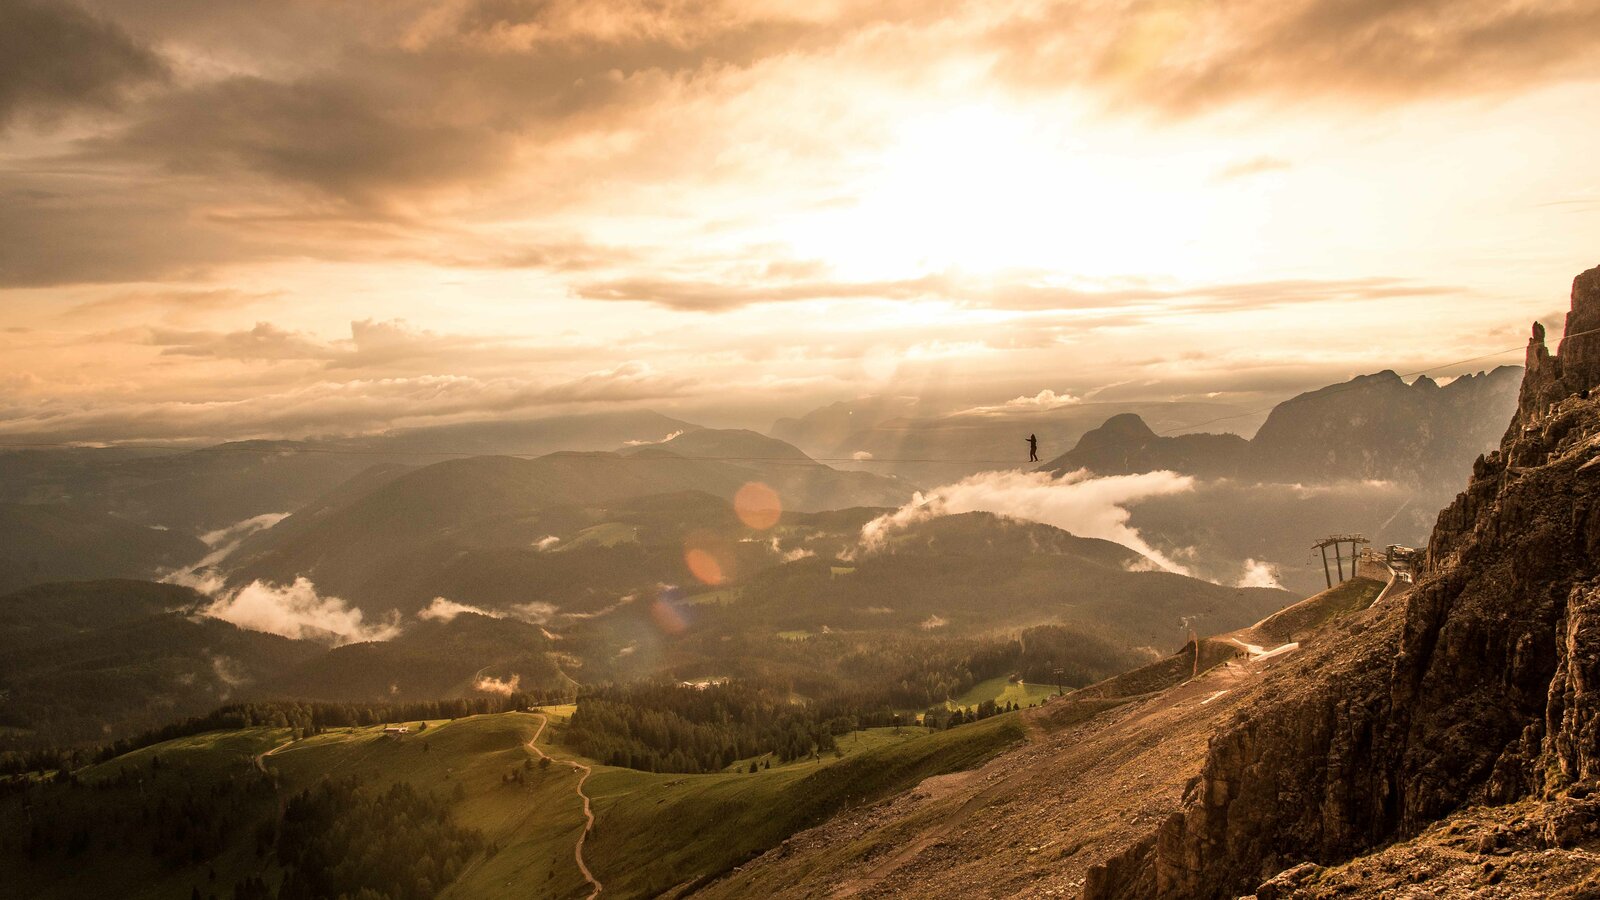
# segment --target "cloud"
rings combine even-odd
[[[1039,412],[1059,409],[1080,404],[1082,398],[1066,393],[1058,394],[1052,389],[1044,389],[1032,396],[1019,396],[996,406],[980,406],[958,412],[953,415],[981,415],[1026,412]]]
[[[1290,279],[1218,283],[1179,288],[1129,278],[1114,286],[1066,284],[1036,272],[1014,271],[979,277],[945,273],[891,281],[849,281],[826,278],[769,279],[764,272],[729,271],[716,282],[645,276],[579,284],[573,293],[584,300],[644,302],[680,311],[721,312],[759,304],[845,300],[933,300],[973,307],[1013,310],[1101,310],[1116,318],[1133,320],[1193,311],[1238,311],[1334,301],[1434,296],[1456,292],[1461,288],[1386,277],[1339,279]]]
[[[560,543],[560,537],[553,535],[548,535],[532,542],[532,546],[537,550],[542,551],[546,551],[551,549]]]
[[[773,536],[766,543],[770,550],[779,556],[782,562],[787,563],[794,562],[802,559],[816,557],[815,552],[802,546],[796,546],[786,551],[782,548],[778,536]],[[744,541],[754,542],[758,539],[748,538]]]
[[[245,291],[229,288],[210,289],[132,290],[77,305],[62,314],[65,319],[92,319],[107,315],[165,313],[178,315],[238,309],[284,298],[284,291]]]
[[[1129,513],[1127,506],[1147,498],[1189,492],[1195,480],[1166,471],[1096,478],[1081,470],[1055,478],[1047,473],[1011,471],[986,472],[916,495],[910,503],[893,512],[879,516],[863,526],[860,535],[861,552],[870,553],[885,550],[894,531],[940,516],[980,511],[1052,525],[1082,537],[1097,538],[1119,543],[1153,560],[1166,570],[1188,575],[1188,569],[1150,546],[1128,523]]]
[[[1279,581],[1276,568],[1269,563],[1251,558],[1247,558],[1244,562],[1244,571],[1235,586],[1245,588],[1265,588],[1282,589],[1283,585]]]
[[[256,581],[212,603],[202,614],[248,629],[267,632],[295,639],[309,639],[337,646],[352,642],[389,640],[400,632],[398,615],[387,621],[367,623],[362,611],[351,607],[341,598],[320,596],[311,580],[301,577],[288,586],[278,586]]]
[[[248,173],[304,187],[354,206],[382,210],[390,204],[393,192],[424,190],[498,171],[508,158],[510,144],[503,132],[455,122],[446,114],[416,116],[403,95],[387,96],[352,78],[320,77],[284,82],[253,76],[235,76],[172,93],[153,103],[143,119],[121,134],[85,142],[85,154],[95,159],[146,160],[173,172],[228,177]]]
[[[223,226],[213,218],[194,214],[203,197],[187,192],[171,180],[131,179],[124,173],[24,173],[0,170],[0,287],[33,287],[72,284],[155,281],[163,279],[191,279],[224,262],[282,252],[282,245]]]
[[[1185,115],[1235,101],[1263,98],[1336,98],[1404,102],[1427,96],[1506,92],[1534,84],[1600,75],[1590,40],[1600,26],[1600,8],[1583,0],[1534,4],[1505,0],[1396,0],[1392,2],[1347,2],[1343,0],[1252,0],[1224,5],[1157,2],[1096,3],[1049,2],[994,26],[985,41],[1000,55],[995,72],[1013,83],[1046,88],[1078,83],[1124,101]]]
[[[477,691],[505,696],[509,696],[517,690],[520,684],[520,674],[513,674],[507,681],[493,676],[480,676],[474,683],[473,687]]]
[[[92,16],[67,0],[8,0],[0,6],[0,129],[21,115],[48,120],[70,110],[85,108],[108,108],[118,104],[130,88],[162,78],[167,70],[159,56],[114,24]]]
[[[630,440],[624,441],[624,446],[644,446],[667,443],[682,435],[684,432],[681,428],[668,433],[659,439],[651,440]]]
[[[492,618],[509,618],[533,624],[547,623],[556,614],[556,608],[551,604],[539,602],[512,604],[502,609],[492,610],[451,600],[442,596],[433,598],[429,605],[416,614],[419,620],[428,621],[449,622],[465,612]]]
[[[224,583],[223,575],[215,568],[235,552],[250,535],[271,528],[288,517],[291,513],[269,513],[247,518],[231,525],[202,534],[198,538],[210,549],[206,555],[190,566],[176,570],[162,577],[162,582],[182,585],[214,597],[221,589]]]
[[[360,432],[378,429],[495,418],[522,410],[580,404],[623,404],[680,396],[696,383],[693,378],[662,373],[645,363],[627,362],[567,379],[536,382],[510,377],[487,379],[454,375],[355,378],[342,381],[310,381],[277,391],[250,390],[247,396],[223,400],[215,387],[209,399],[142,399],[111,391],[97,400],[69,394],[18,407],[10,414],[0,407],[0,435],[61,440],[126,440],[217,439]],[[272,335],[260,352],[283,349],[295,337]]]
[[[224,358],[250,361],[328,358],[329,349],[306,333],[284,330],[268,322],[258,322],[252,329],[224,334],[180,331],[159,328],[150,330],[147,340],[151,345],[162,347],[162,355]]]
[[[753,280],[745,282],[688,280],[654,277],[636,277],[581,284],[574,291],[578,297],[593,300],[644,302],[682,311],[718,312],[761,303],[854,299],[909,299],[949,294],[949,282],[939,275],[920,278],[888,281],[782,280],[769,281]]]
[[[450,600],[442,596],[434,598],[427,607],[416,613],[418,620],[448,622],[463,613],[468,613],[493,617],[499,617],[492,613],[479,607]]]
[[[230,688],[236,688],[248,683],[249,679],[246,670],[239,662],[221,654],[214,654],[206,653],[207,657],[211,663],[213,672],[217,679]]]
[[[1263,155],[1234,162],[1218,171],[1215,179],[1219,181],[1233,180],[1274,171],[1279,171],[1291,168],[1293,164],[1287,160],[1273,156]]]

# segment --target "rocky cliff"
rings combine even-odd
[[[1564,342],[1552,356],[1535,325],[1517,412],[1499,450],[1477,460],[1468,489],[1440,514],[1429,545],[1427,573],[1405,601],[1380,610],[1371,622],[1340,634],[1344,647],[1287,694],[1246,709],[1213,737],[1203,768],[1182,805],[1145,840],[1089,872],[1084,893],[1089,898],[1236,896],[1301,863],[1335,865],[1393,841],[1410,839],[1453,811],[1520,801],[1558,810],[1538,839],[1560,847],[1596,837],[1596,804],[1584,799],[1600,786],[1600,454],[1600,346],[1600,284],[1600,267],[1577,277]],[[1262,895],[1294,896],[1292,889],[1268,888]]]

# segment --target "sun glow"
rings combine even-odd
[[[913,274],[957,270],[975,277],[1022,271],[1102,276],[1148,269],[1153,248],[1159,252],[1163,268],[1182,271],[1206,268],[1199,243],[1214,213],[1199,160],[1136,152],[1131,141],[1099,131],[1092,142],[1075,126],[1072,110],[1023,110],[1003,104],[970,105],[907,119],[855,189],[855,202],[792,223],[789,241],[799,257],[826,260],[841,275],[854,278],[903,278]]]

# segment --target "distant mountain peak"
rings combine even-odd
[[[1089,440],[1091,436],[1107,437],[1114,436],[1120,438],[1130,437],[1145,438],[1154,438],[1156,434],[1137,413],[1120,413],[1109,418],[1099,427],[1086,434],[1082,440]]]

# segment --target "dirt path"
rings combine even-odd
[[[270,774],[265,763],[266,758],[286,748],[295,742],[295,738],[291,738],[258,755],[252,756],[252,764],[263,774]]]
[[[576,792],[582,801],[585,825],[576,842],[574,850],[575,860],[578,868],[592,889],[588,897],[592,900],[600,895],[604,886],[592,873],[586,864],[583,855],[583,849],[587,838],[593,828],[595,819],[592,810],[591,799],[584,790],[584,785],[592,773],[590,766],[569,760],[560,760],[550,756],[537,746],[537,741],[548,722],[548,717],[542,713],[534,713],[541,721],[533,737],[525,745],[541,758],[570,765],[581,774],[576,787]]]

